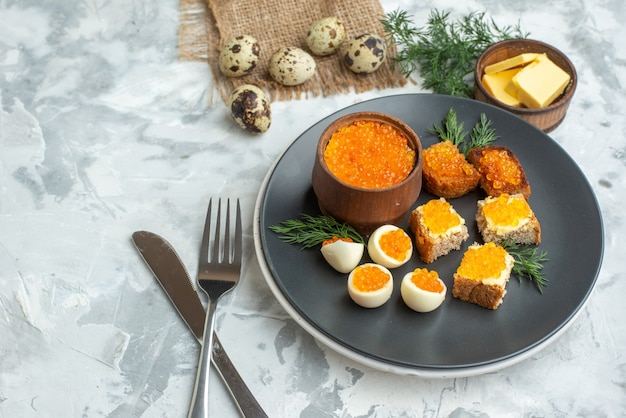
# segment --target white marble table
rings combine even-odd
[[[579,87],[564,123],[550,134],[581,167],[597,195],[605,225],[605,257],[595,290],[579,317],[561,338],[539,353],[511,367],[485,375],[451,379],[432,379],[396,375],[364,367],[317,343],[288,316],[267,287],[254,252],[251,219],[261,181],[277,157],[304,129],[342,107],[376,96],[421,91],[418,84],[396,90],[273,103],[273,127],[263,136],[251,137],[234,125],[214,88],[207,64],[177,61],[178,1],[38,2],[0,1],[0,393],[0,417],[186,417],[196,369],[198,346],[133,248],[129,235],[142,228],[162,234],[176,247],[190,271],[195,273],[204,212],[210,195],[240,195],[245,217],[245,265],[241,286],[219,306],[218,333],[245,380],[271,417],[391,417],[616,416],[626,414],[626,275],[623,269],[626,195],[626,50],[625,5],[596,0],[503,2],[476,0],[457,8],[459,13],[486,9],[500,24],[520,23],[532,36],[558,46],[577,65]],[[432,8],[449,9],[458,1],[382,2],[386,11],[399,7],[416,16],[420,25]],[[211,380],[211,409],[215,416],[234,417],[238,414],[220,379]]]

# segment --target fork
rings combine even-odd
[[[210,199],[207,212],[201,246],[197,278],[198,285],[208,297],[208,306],[203,340],[196,378],[195,386],[188,418],[208,417],[208,399],[210,360],[213,335],[214,319],[217,303],[221,296],[232,290],[239,281],[241,269],[242,251],[242,237],[241,214],[239,198],[236,202],[235,232],[231,235],[231,201],[227,198],[226,207],[226,218],[222,236],[221,224],[222,200],[218,200],[217,215],[213,217],[212,209],[213,199]],[[213,218],[215,227],[214,236],[211,240],[211,230]]]

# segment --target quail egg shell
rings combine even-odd
[[[418,312],[425,313],[430,312],[438,308],[443,302],[445,298],[447,290],[445,283],[437,276],[436,280],[439,282],[443,289],[440,291],[431,291],[423,289],[416,284],[413,280],[413,276],[414,272],[409,272],[403,277],[400,290],[402,298],[406,305],[413,310]]]
[[[219,57],[219,66],[222,73],[227,76],[232,77],[240,77],[250,73],[256,66],[258,62],[260,53],[260,47],[258,42],[254,37],[247,35],[238,35],[227,40],[221,50]]]
[[[356,267],[348,276],[347,285],[350,298],[357,304],[365,308],[376,308],[381,306],[389,300],[393,291],[393,277],[390,271],[383,266],[372,263],[366,263]],[[370,269],[374,270],[368,271]]]
[[[382,65],[385,60],[386,54],[386,47],[383,39],[377,35],[369,34],[363,34],[350,39],[345,42],[345,47],[342,46],[342,57],[344,62],[350,70],[356,73],[371,73],[375,71]]]
[[[374,262],[388,268],[396,268],[401,266],[407,262],[411,257],[413,252],[413,244],[411,238],[403,229],[396,226],[387,224],[379,227],[370,235],[367,246],[369,256]],[[404,249],[404,253],[393,256],[393,250],[402,252]]]
[[[333,54],[346,38],[346,30],[344,25],[338,17],[332,16],[320,19],[312,23],[307,33],[306,42],[309,48],[314,55],[323,56]]]
[[[322,246],[321,248],[321,252],[325,260],[336,270],[341,273],[348,273],[354,269],[361,261],[364,251],[364,245],[356,242],[350,242],[340,239]]]
[[[257,134],[265,132],[269,129],[271,122],[271,109],[270,102],[264,92],[257,86],[249,84],[245,84],[236,88],[231,94],[228,104],[232,117],[240,127],[249,132]]]
[[[268,66],[268,70],[272,78],[277,82],[283,85],[289,86],[293,86],[301,84],[308,80],[314,75],[316,68],[316,63],[312,56],[302,49],[295,47],[283,47],[274,52],[270,58]]]

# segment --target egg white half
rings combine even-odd
[[[326,261],[336,270],[341,273],[348,273],[354,269],[361,261],[364,251],[364,244],[339,240],[321,247],[321,252]]]
[[[447,288],[442,280],[438,279],[443,286],[442,292],[438,293],[424,290],[415,285],[411,279],[413,272],[408,272],[403,278],[401,285],[401,295],[403,300],[408,307],[415,311],[423,313],[431,312],[439,307],[443,302],[446,296]]]
[[[393,291],[393,277],[390,271],[383,266],[372,263],[367,263],[357,267],[349,274],[347,282],[348,292],[352,300],[359,305],[366,308],[376,308],[381,306],[389,300]],[[357,289],[353,283],[355,271],[362,266],[374,266],[380,269],[388,275],[389,279],[382,288],[374,291],[365,292]]]

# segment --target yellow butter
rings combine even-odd
[[[513,77],[511,81],[517,89],[517,96],[524,105],[529,108],[542,108],[547,106],[553,102],[564,90],[570,80],[570,76],[544,54],[540,54],[534,61],[526,66]]]
[[[489,74],[498,72],[510,69],[516,67],[525,65],[535,60],[539,54],[535,53],[523,53],[518,55],[490,65],[484,68],[484,74]]]
[[[483,75],[482,82],[483,84],[490,94],[498,100],[510,106],[520,106],[521,103],[515,94],[510,94],[507,90],[507,86],[511,83],[512,79],[522,68],[514,68],[511,69]]]

